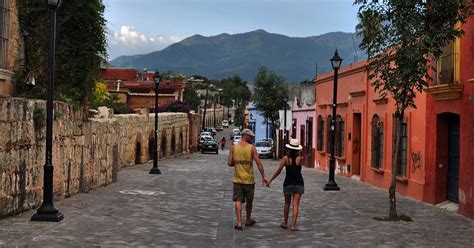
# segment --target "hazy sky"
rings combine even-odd
[[[159,50],[173,43],[195,34],[209,36],[224,33],[234,34],[263,29],[269,32],[299,37],[312,36],[334,31],[354,32],[356,21],[357,6],[353,6],[353,0],[103,0],[106,7],[105,16],[108,22],[109,34],[109,58],[113,59],[121,55],[128,55],[146,53]]]

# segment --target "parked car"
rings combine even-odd
[[[264,141],[270,143],[271,147],[272,146],[274,145],[273,139],[271,138],[263,138],[259,141]]]
[[[219,124],[216,126],[216,131],[223,131],[223,125]]]
[[[237,144],[241,141],[242,137],[243,136],[237,135],[234,136],[233,144]]]
[[[265,141],[259,141],[255,143],[255,145],[257,152],[261,158],[271,158],[273,157],[272,150],[272,146],[269,142]]]
[[[207,151],[214,152],[217,154],[218,154],[219,150],[219,146],[217,142],[218,141],[212,140],[207,140],[202,143],[201,152],[202,153],[209,152]]]
[[[197,150],[198,148],[198,151],[200,151],[204,145],[204,143],[207,141],[211,141],[215,139],[213,137],[209,135],[210,136],[201,136],[199,139],[198,146]]]
[[[233,136],[240,135],[240,130],[238,129],[233,129],[231,133],[230,134],[230,139],[232,139],[235,137]]]
[[[207,131],[204,131],[200,133],[200,136],[212,136],[212,133]]]
[[[223,120],[222,123],[222,127],[224,128],[228,128],[229,126],[229,122],[227,120]]]
[[[207,126],[206,131],[211,132],[212,136],[215,136],[217,132],[216,128],[212,127],[208,127]]]

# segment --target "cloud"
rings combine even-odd
[[[142,54],[160,50],[174,43],[178,42],[182,40],[182,38],[177,36],[170,36],[168,37],[164,36],[148,37],[144,34],[142,34],[135,30],[135,28],[131,26],[121,26],[120,31],[118,32],[114,32],[109,34],[109,56],[111,60],[119,56],[123,55],[127,55]]]

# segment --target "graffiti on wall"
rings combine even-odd
[[[417,151],[419,152],[413,152],[411,153],[412,167],[412,173],[415,173],[417,169],[422,167],[422,158],[421,151]]]

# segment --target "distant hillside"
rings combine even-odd
[[[358,48],[360,42],[360,38],[350,33],[335,32],[317,36],[299,38],[270,33],[263,30],[258,30],[250,32],[232,35],[222,34],[216,36],[206,37],[199,35],[195,35],[173,44],[162,50],[146,54],[131,56],[122,56],[110,61],[115,67],[132,67],[138,69],[147,68],[151,70],[158,68],[162,71],[176,71],[190,75],[197,74],[216,79],[220,79],[239,74],[244,80],[253,81],[259,66],[265,66],[281,75],[289,82],[298,82],[315,77],[317,62],[319,72],[331,70],[329,59],[334,55],[334,49],[338,49],[340,56],[344,58],[344,65],[353,62],[355,55],[354,46]],[[359,59],[367,57],[358,49],[357,52]]]

